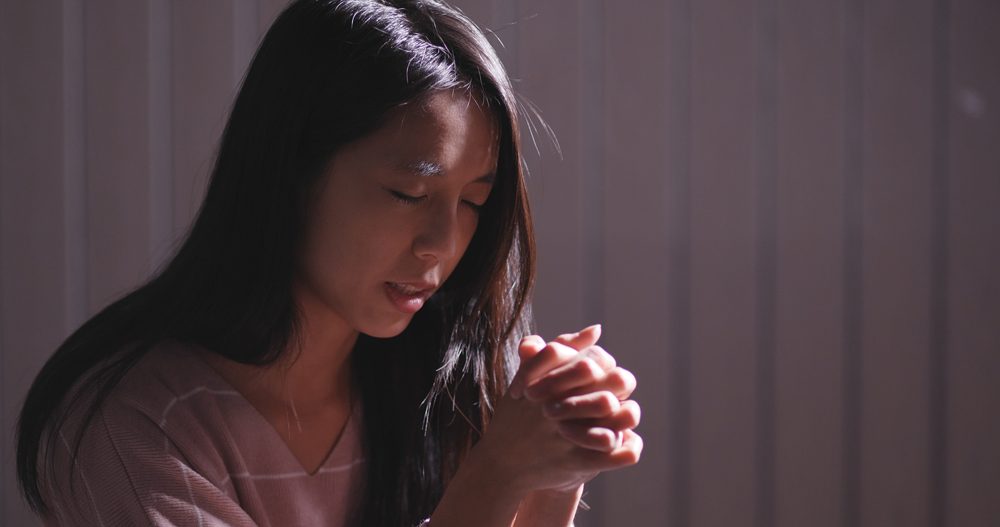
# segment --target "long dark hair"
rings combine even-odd
[[[475,94],[494,115],[500,145],[496,180],[470,245],[452,275],[399,336],[385,340],[360,335],[350,362],[364,410],[367,483],[353,523],[382,526],[413,525],[432,512],[460,461],[485,430],[495,403],[512,375],[514,343],[529,321],[528,299],[533,276],[534,244],[519,147],[517,105],[503,67],[479,28],[457,10],[435,0],[297,0],[280,15],[264,38],[238,95],[227,123],[204,203],[184,244],[166,267],[150,281],[91,318],[58,348],[33,382],[18,421],[18,480],[29,504],[39,513],[48,510],[39,486],[43,471],[54,471],[49,455],[69,408],[85,416],[75,440],[77,453],[87,424],[122,377],[157,343],[169,339],[192,343],[239,362],[264,365],[294,351],[298,319],[291,285],[311,191],[324,167],[339,148],[376,130],[393,110],[440,90],[463,89]]]

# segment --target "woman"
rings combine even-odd
[[[203,207],[183,247],[159,276],[90,319],[61,346],[40,373],[26,399],[19,423],[18,475],[27,499],[48,524],[283,525],[459,526],[570,525],[585,482],[599,472],[636,462],[641,450],[632,376],[596,345],[599,327],[546,342],[526,334],[534,249],[521,165],[514,97],[502,67],[480,31],[460,13],[433,0],[354,1],[300,0],[288,7],[265,36],[231,112]]]

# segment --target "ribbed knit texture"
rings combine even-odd
[[[55,452],[55,476],[42,482],[52,513],[43,518],[45,525],[268,526],[343,526],[365,476],[360,439],[360,409],[356,406],[336,446],[315,474],[308,475],[269,422],[187,345],[166,342],[153,349],[124,378],[88,427],[77,462],[71,466],[69,455],[80,414],[71,416]],[[43,465],[43,475],[50,473]]]

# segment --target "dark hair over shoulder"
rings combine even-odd
[[[53,470],[45,457],[64,422],[60,408],[79,407],[88,422],[122,377],[155,344],[168,338],[196,344],[239,362],[265,365],[294,350],[298,320],[291,286],[310,193],[328,160],[341,146],[375,131],[393,110],[440,90],[468,90],[495,114],[500,154],[494,188],[482,210],[476,234],[453,274],[399,336],[385,340],[360,336],[351,359],[364,408],[367,487],[353,523],[380,526],[409,526],[430,515],[462,457],[479,438],[513,371],[516,341],[529,322],[528,298],[533,277],[534,241],[522,170],[515,99],[503,67],[481,31],[459,11],[437,0],[297,0],[280,15],[263,40],[236,99],[223,136],[206,197],[188,237],[168,265],[150,281],[91,318],[59,347],[33,382],[18,421],[17,471],[22,491],[35,511],[48,510],[39,488],[42,471]],[[85,396],[68,394],[78,384]]]

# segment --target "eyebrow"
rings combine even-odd
[[[435,163],[427,161],[422,161],[415,163],[407,164],[402,167],[408,172],[422,177],[433,176],[444,176],[445,174],[444,168]]]
[[[436,176],[444,177],[446,173],[444,169],[438,164],[427,161],[421,161],[415,163],[405,164],[401,166],[404,171],[421,177]],[[483,182],[491,184],[495,183],[495,173],[489,173],[475,180],[475,182]]]

